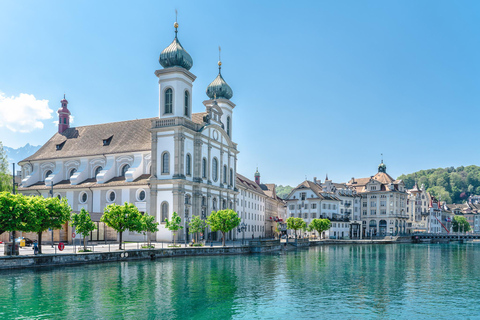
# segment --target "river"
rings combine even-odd
[[[153,261],[139,261],[8,271],[0,271],[0,319],[17,319],[449,319],[458,318],[467,319],[480,318],[480,244],[393,244],[389,245],[334,245],[314,247],[280,254],[166,258]]]

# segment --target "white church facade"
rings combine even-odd
[[[172,241],[172,233],[166,229],[165,220],[176,211],[185,223],[195,215],[205,219],[213,211],[230,208],[236,210],[241,207],[242,222],[248,224],[249,236],[265,236],[265,208],[266,194],[257,186],[245,183],[245,177],[237,175],[237,156],[239,152],[233,138],[235,105],[231,100],[234,93],[222,77],[220,60],[218,75],[206,90],[208,99],[203,102],[204,112],[192,113],[192,88],[196,77],[190,70],[194,61],[180,43],[177,36],[178,24],[175,22],[175,39],[160,55],[159,62],[163,68],[155,71],[159,86],[159,117],[70,128],[68,102],[64,97],[58,110],[59,118],[58,132],[33,155],[21,161],[23,179],[19,191],[28,195],[54,196],[67,199],[75,213],[83,208],[91,213],[93,219],[99,221],[105,207],[111,203],[122,204],[126,202],[133,203],[141,212],[153,215],[160,224],[158,232],[152,235],[152,240]],[[101,226],[93,240],[103,240],[110,237],[105,227]],[[125,240],[142,240],[145,235],[126,233]],[[227,235],[227,240],[240,238],[241,234],[234,230]],[[211,239],[218,240],[219,233],[208,233]],[[187,229],[183,229],[178,236],[180,240],[184,239]],[[253,206],[245,210],[244,203]],[[247,203],[244,196],[251,197]]]

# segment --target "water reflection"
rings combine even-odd
[[[361,245],[323,246],[282,254],[235,256],[170,258],[154,261],[124,262],[49,269],[0,272],[0,318],[66,318],[81,319],[104,318],[178,319],[281,318],[343,318],[347,319],[394,318],[398,319],[456,317],[476,317],[480,312],[476,299],[478,295],[480,248],[479,244],[407,245]]]

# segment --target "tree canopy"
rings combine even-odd
[[[211,228],[212,232],[220,231],[222,234],[222,245],[225,246],[225,234],[235,228],[240,224],[241,220],[237,213],[234,210],[228,209],[224,210],[214,211],[207,217],[207,222]]]
[[[314,219],[309,223],[308,228],[308,230],[311,231],[317,231],[321,236],[321,233],[328,230],[331,226],[331,221],[328,219]]]
[[[175,246],[175,236],[176,232],[180,229],[183,229],[183,226],[179,225],[181,224],[181,217],[175,212],[173,212],[173,214],[170,220],[168,219],[169,218],[165,219],[166,224],[166,228],[171,231],[172,231],[174,244]]]
[[[423,184],[428,192],[434,196],[448,203],[460,203],[465,202],[470,195],[480,195],[480,167],[473,165],[464,167],[462,166],[456,168],[452,167],[423,170],[418,171],[414,173],[400,176],[397,178],[403,180],[407,188],[412,189],[416,180],[419,187]]]
[[[302,218],[298,217],[288,217],[286,221],[287,225],[287,229],[290,229],[295,231],[295,239],[297,236],[297,230],[305,229],[306,227],[306,223]]]
[[[86,251],[86,242],[85,240],[88,235],[97,228],[95,223],[91,220],[90,214],[83,208],[82,208],[80,212],[80,213],[72,215],[72,219],[71,226],[74,226],[75,228],[76,233],[81,234],[83,238],[84,247],[84,251]]]
[[[467,232],[471,230],[471,227],[467,220],[464,216],[462,216],[456,215],[458,216],[454,216],[452,223],[452,230],[455,232]]]
[[[127,231],[142,232],[142,214],[139,212],[137,207],[130,203],[125,202],[124,205],[111,204],[104,208],[104,213],[100,221],[105,223],[108,226],[116,230],[119,235],[119,249],[122,250],[122,240],[123,232]]]
[[[0,192],[5,191],[12,191],[12,177],[9,170],[7,158],[5,150],[4,150],[2,142],[0,140]]]

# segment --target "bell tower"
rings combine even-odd
[[[57,112],[59,116],[58,129],[58,133],[62,134],[66,129],[70,128],[70,122],[69,124],[71,114],[67,107],[68,103],[69,102],[65,99],[65,95],[64,93],[64,97],[61,101],[61,106],[58,110]]]

